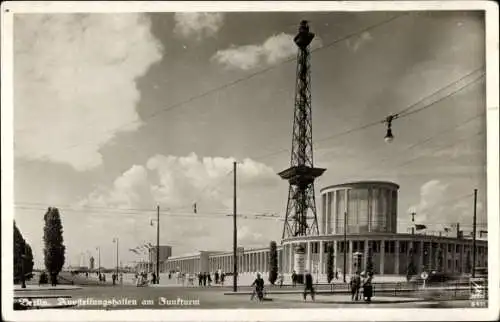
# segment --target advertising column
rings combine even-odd
[[[294,262],[294,269],[297,275],[297,282],[301,284],[303,283],[303,280],[305,268],[305,249],[304,245],[300,244],[299,244],[295,247]]]

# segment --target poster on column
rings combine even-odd
[[[297,275],[298,274],[299,275],[304,274],[305,270],[305,254],[302,252],[296,252],[294,255],[294,269]]]

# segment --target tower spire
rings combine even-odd
[[[293,40],[298,47],[295,98],[294,117],[291,160],[289,168],[279,173],[281,178],[289,181],[289,189],[287,207],[282,238],[313,235],[319,234],[315,201],[314,182],[315,178],[321,176],[326,169],[314,168],[313,161],[312,132],[311,103],[310,76],[310,53],[309,46],[314,37],[314,33],[310,32],[308,22],[304,20],[300,24],[298,33]]]

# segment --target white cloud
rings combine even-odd
[[[416,211],[415,221],[418,223],[426,224],[430,230],[441,230],[445,227],[449,228],[456,223],[461,223],[462,227],[461,230],[470,231],[472,226],[473,201],[472,193],[468,194],[461,194],[452,190],[452,186],[446,183],[443,183],[438,180],[431,180],[422,185],[420,191],[420,202],[411,206],[408,212]],[[485,213],[482,202],[478,200],[477,209],[479,221],[486,221]]]
[[[152,240],[153,228],[149,225],[150,219],[155,218],[154,210],[157,203],[161,206],[163,216],[161,227],[162,242],[173,244],[177,253],[192,252],[196,250],[228,250],[228,241],[232,240],[232,219],[224,214],[231,214],[233,209],[233,177],[231,173],[234,159],[218,157],[200,157],[192,153],[186,156],[173,156],[157,155],[150,158],[145,165],[135,165],[118,177],[110,187],[99,187],[80,202],[78,206],[131,209],[151,209],[151,211],[124,212],[110,214],[111,210],[101,214],[97,212],[86,216],[84,226],[93,230],[95,238],[109,238],[108,227],[113,227],[113,233],[120,235],[120,243],[128,248],[137,246],[142,240]],[[244,159],[237,167],[238,208],[239,214],[264,212],[256,200],[268,205],[268,199],[275,200],[274,192],[278,189],[280,199],[276,200],[280,206],[286,201],[286,190],[277,186],[281,181],[272,168],[250,159]],[[283,224],[270,220],[240,220],[239,241],[246,247],[257,245],[266,246],[271,238],[276,238],[281,231],[275,229]],[[197,214],[193,213],[192,204],[197,203]],[[124,258],[133,258],[133,254],[123,254]],[[119,218],[120,225],[115,225]]]
[[[210,37],[215,35],[222,26],[224,21],[224,15],[221,13],[191,13],[187,12],[185,13],[176,13],[174,17],[175,21],[174,33],[179,36],[187,38],[190,37],[194,37],[199,40],[203,37]]]
[[[281,33],[270,37],[261,44],[256,45],[232,46],[230,48],[223,50],[219,50],[211,59],[228,68],[247,70],[253,69],[258,66],[262,66],[271,65],[297,54],[297,48],[293,41],[294,36],[289,34]],[[316,48],[321,46],[321,40],[316,37],[311,44],[311,48]]]
[[[30,14],[16,16],[15,27],[14,92],[15,126],[15,148],[16,156],[29,159],[46,159],[52,162],[66,163],[78,170],[84,170],[100,165],[102,161],[99,149],[121,131],[134,131],[139,125],[139,117],[135,109],[140,96],[134,80],[144,74],[151,65],[161,59],[161,47],[150,31],[150,22],[146,15],[138,14]]]
[[[253,230],[249,227],[244,225],[245,226],[240,226],[238,230],[238,245],[252,246],[263,247],[268,246],[263,243],[263,241],[268,241],[268,240],[264,238],[263,234],[257,231]]]
[[[363,33],[356,37],[352,39],[347,39],[346,42],[347,47],[353,51],[353,52],[357,52],[359,48],[372,40],[373,40],[373,38],[369,32],[363,32]]]

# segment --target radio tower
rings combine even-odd
[[[314,168],[313,163],[312,130],[310,81],[310,55],[309,46],[315,35],[309,31],[308,21],[301,21],[298,33],[294,39],[294,43],[298,46],[296,80],[295,103],[291,159],[289,168],[279,173],[281,178],[289,181],[289,189],[287,207],[282,239],[293,237],[315,235],[319,235],[315,199],[314,180],[323,174],[326,169]]]

